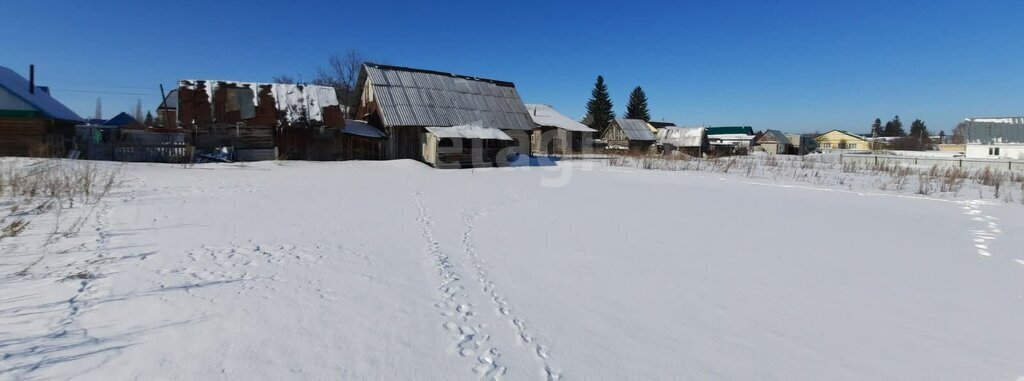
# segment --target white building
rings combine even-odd
[[[1006,118],[971,118],[964,121],[964,139],[966,143],[966,158],[991,158],[1024,159],[1024,117],[1008,117]]]

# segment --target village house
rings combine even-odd
[[[132,116],[125,112],[121,112],[114,117],[102,123],[103,126],[112,127],[117,127],[120,129],[127,129],[142,130],[146,128],[142,123]]]
[[[756,136],[751,126],[728,126],[726,127],[708,127],[706,130],[710,146],[710,153],[714,156],[718,156],[738,154],[744,154],[749,152]]]
[[[538,127],[533,130],[531,146],[535,155],[558,155],[580,153],[591,147],[596,130],[563,115],[555,110],[552,106],[543,104],[525,104],[526,108],[532,120]]]
[[[156,108],[155,123],[156,127],[168,129],[173,129],[177,128],[178,89],[173,89],[168,92],[158,107]]]
[[[337,160],[345,158],[344,137],[345,118],[334,87],[323,86],[261,83],[209,80],[181,80],[177,92],[178,125],[192,133],[192,141],[197,150],[213,150],[223,147],[232,147],[237,161],[271,160],[280,158],[306,160]]]
[[[823,151],[866,151],[871,149],[867,139],[852,133],[840,130],[831,130],[815,138],[818,144],[819,149]]]
[[[1003,118],[972,118],[965,120],[963,132],[966,145],[966,158],[987,158],[1024,159],[1024,117],[1005,117]]]
[[[382,129],[387,136],[384,157],[388,159],[412,159],[425,162],[436,167],[454,167],[506,165],[518,155],[530,155],[531,133],[536,127],[512,82],[494,80],[429,70],[365,63],[361,69],[356,88],[357,105],[353,108],[354,116]]]
[[[817,141],[811,136],[800,134],[785,134],[790,143],[790,150],[789,154],[796,155],[806,155],[816,151],[818,147]]]
[[[627,150],[632,153],[645,153],[650,152],[657,140],[649,125],[644,120],[636,119],[630,119],[616,118],[609,122],[609,126],[605,130],[601,138],[605,142],[608,149],[612,149]]]
[[[656,135],[658,147],[661,147],[663,153],[668,154],[680,152],[693,157],[702,157],[709,146],[705,127],[693,127],[689,128],[672,126],[666,126],[659,129]]]
[[[774,130],[768,129],[756,141],[761,150],[769,154],[788,154],[791,150],[792,146],[789,139],[785,134],[778,130]]]
[[[666,127],[678,127],[673,122],[661,121],[649,121],[647,122],[653,133],[657,134],[658,131]]]
[[[0,66],[0,156],[64,157],[71,148],[75,125],[83,123],[83,119],[74,112],[51,96],[48,87],[35,85],[34,67],[30,66],[28,80],[8,68]]]

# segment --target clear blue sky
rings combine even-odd
[[[630,89],[640,84],[647,92],[653,117],[687,125],[749,125],[795,132],[823,131],[836,128],[866,133],[874,118],[924,119],[932,130],[950,129],[965,116],[1024,115],[1024,0],[950,1],[636,1],[369,1],[285,1],[264,5],[249,1],[88,1],[6,0],[0,28],[0,63],[26,75],[29,63],[36,64],[39,84],[52,86],[54,95],[84,116],[92,116],[97,96],[103,99],[105,117],[131,108],[139,98],[148,111],[159,102],[159,83],[171,88],[179,78],[196,78],[265,81],[282,72],[309,78],[330,54],[354,48],[370,58],[392,64],[514,81],[526,102],[549,103],[571,117],[581,117],[596,75],[605,75],[618,113],[622,114]]]

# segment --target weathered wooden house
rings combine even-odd
[[[592,148],[592,141],[596,130],[563,115],[555,110],[552,106],[543,104],[525,104],[530,117],[537,126],[533,131],[531,144],[534,154],[541,155],[558,155],[582,153]]]
[[[81,117],[51,96],[47,87],[34,85],[34,67],[30,67],[29,80],[8,68],[0,66],[0,156],[63,157],[70,148],[75,131],[74,126],[83,122]]]
[[[781,131],[768,129],[756,141],[761,150],[769,154],[787,154],[791,149],[791,144],[789,138],[783,133]]]
[[[155,117],[156,121],[156,127],[167,129],[177,129],[177,117],[178,91],[177,89],[173,89],[168,92],[163,100],[157,108]]]
[[[671,154],[676,152],[680,152],[693,157],[702,157],[709,147],[706,131],[705,127],[687,127],[666,126],[659,129],[656,135],[658,139],[657,143],[665,154]]]
[[[616,118],[609,122],[609,126],[605,130],[601,138],[606,144],[608,149],[612,149],[627,150],[632,153],[647,153],[651,151],[658,138],[651,132],[651,128],[645,120]]]
[[[357,105],[352,108],[354,118],[365,120],[384,131],[387,136],[384,156],[388,159],[414,159],[438,166],[481,166],[504,165],[515,155],[530,153],[530,133],[535,127],[513,83],[442,72],[368,63],[361,68],[356,91]],[[457,160],[453,163],[444,163],[445,160]]]
[[[805,155],[816,151],[818,147],[817,141],[811,136],[800,134],[786,134],[786,136],[790,142],[790,150],[789,154],[796,155]]]
[[[269,160],[277,158],[305,160],[336,160],[344,158],[344,135],[345,119],[334,88],[323,86],[240,82],[209,80],[181,80],[177,92],[177,110],[179,127],[192,131],[193,143],[198,150],[208,150],[220,147],[233,147],[238,160]]]

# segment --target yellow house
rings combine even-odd
[[[840,130],[833,130],[820,135],[815,139],[818,143],[819,150],[869,150],[870,146],[867,140],[859,136]]]

